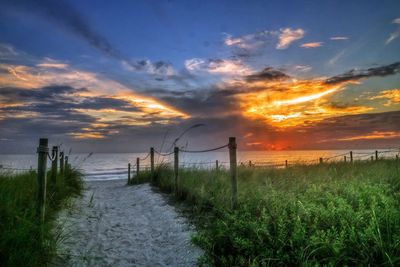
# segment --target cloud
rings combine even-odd
[[[288,75],[279,70],[275,69],[271,67],[266,67],[268,68],[264,68],[262,71],[252,74],[248,75],[245,77],[246,81],[252,82],[257,81],[271,81],[282,80],[290,78]]]
[[[54,60],[50,58],[46,58],[40,63],[36,64],[37,67],[44,68],[49,68],[62,69],[66,69],[70,66],[68,64],[59,62],[59,61]]]
[[[240,76],[247,75],[253,72],[251,68],[246,65],[239,60],[221,59],[210,59],[206,60],[198,58],[194,58],[185,61],[185,66],[187,70],[193,73],[200,72],[206,72],[211,74],[230,75],[235,75]]]
[[[385,45],[387,45],[396,39],[400,36],[400,18],[397,18],[392,21],[393,24],[397,24],[398,26],[397,25],[397,30],[391,33],[385,43]]]
[[[285,29],[280,29],[279,37],[279,41],[276,47],[278,49],[287,49],[290,45],[292,43],[295,41],[303,38],[305,34],[305,32],[303,29],[299,28],[298,29],[284,28]]]
[[[374,107],[358,103],[358,100],[353,100],[337,102],[332,101],[333,96],[345,90],[348,83],[364,78],[373,77],[377,75],[385,76],[397,73],[389,70],[396,67],[396,63],[390,65],[366,70],[357,71],[353,70],[340,75],[329,78],[300,79],[292,77],[280,69],[268,67],[258,72],[253,72],[238,79],[229,80],[204,89],[180,91],[178,95],[174,92],[155,92],[157,97],[168,103],[175,105],[178,109],[182,110],[195,117],[206,117],[215,116],[222,117],[231,114],[241,115],[248,120],[252,121],[256,120],[268,125],[278,128],[298,127],[305,124],[313,124],[325,119],[342,115],[360,114],[372,111]],[[195,65],[205,62],[197,60]]]
[[[171,76],[175,74],[175,72],[172,66],[169,62],[162,61],[158,61],[152,62],[150,60],[146,60],[130,61],[122,60],[124,61],[121,61],[124,68],[130,71],[135,71],[144,72],[152,75],[161,76]]]
[[[0,59],[5,59],[9,57],[10,56],[17,56],[19,54],[12,45],[1,43],[0,44]]]
[[[392,89],[390,90],[386,90],[382,91],[377,95],[369,98],[369,100],[384,99],[385,99],[388,101],[383,105],[387,106],[391,106],[394,104],[400,104],[400,89]]]
[[[385,139],[400,138],[400,130],[399,132],[391,131],[374,131],[367,134],[360,135],[348,137],[334,139],[334,140],[339,141],[349,141],[362,140],[381,139]]]
[[[305,43],[301,45],[300,46],[300,47],[305,48],[314,48],[321,47],[323,44],[323,42],[313,42],[309,43]]]
[[[391,33],[389,37],[386,41],[385,44],[387,45],[393,41],[393,40],[397,39],[400,35],[400,31],[396,31],[396,32]]]
[[[225,38],[224,43],[225,45],[230,46],[235,46],[244,49],[249,49],[254,48],[254,45],[251,44],[252,40],[253,39],[255,35],[247,35],[243,37],[240,37],[234,38],[230,35],[229,35]]]
[[[383,77],[400,73],[400,62],[395,62],[395,63],[378,67],[371,68],[365,69],[354,69],[339,75],[328,78],[325,82],[327,84],[339,84],[337,83],[356,81],[364,78],[377,77]]]
[[[325,146],[326,148],[335,147],[346,147],[351,142],[351,148],[380,147],[391,147],[398,144],[400,129],[400,114],[399,110],[394,112],[371,113],[363,114],[351,115],[326,119],[313,125],[307,125],[298,129],[305,133],[308,133],[312,135],[315,141],[315,146]]]
[[[344,50],[342,50],[330,59],[328,62],[329,65],[334,65],[340,60],[341,60],[346,53],[346,52],[345,48]]]
[[[60,128],[65,132],[58,132],[59,127],[54,126],[53,134],[57,136],[68,136],[72,138],[104,138],[117,135],[120,127],[145,127],[152,124],[162,125],[171,124],[189,118],[189,116],[168,105],[150,97],[136,92],[134,89],[94,73],[75,69],[67,64],[49,58],[33,61],[30,66],[9,64],[0,64],[0,120],[1,128],[15,120],[31,119],[31,124],[39,124],[45,122],[50,125],[64,124],[71,125],[70,129]],[[167,66],[163,63],[158,63],[153,66],[157,72]]]
[[[204,59],[198,58],[193,58],[191,59],[185,60],[185,66],[187,70],[191,71],[195,71],[199,70],[203,68],[204,64],[206,64],[206,61]]]
[[[120,127],[135,127],[139,126],[143,127],[153,123],[160,124],[173,123],[174,120],[184,119],[186,117],[174,113],[169,109],[155,102],[147,102],[143,100],[133,99],[128,96],[120,95],[90,95],[88,90],[83,88],[75,88],[68,86],[46,86],[46,87],[31,89],[0,87],[0,122],[2,125],[8,121],[16,119],[30,119],[33,121],[44,121],[51,124],[58,124],[75,125],[70,129],[65,131],[63,134],[68,135],[74,138],[103,138],[117,134]]]
[[[265,30],[262,31],[234,37],[230,34],[224,33],[224,39],[223,41],[224,45],[230,48],[235,57],[243,58],[247,58],[256,56],[263,53],[263,48],[269,43],[270,43],[277,34],[277,31],[271,31]]]
[[[340,36],[334,36],[329,38],[331,39],[329,40],[339,41],[344,40],[348,40],[349,38],[350,37]]]
[[[299,72],[307,72],[311,70],[312,68],[311,66],[307,65],[291,65],[293,66],[289,66],[289,70],[291,70]]]
[[[261,31],[240,36],[233,37],[233,36],[229,34],[225,34],[224,43],[226,46],[232,48],[235,56],[241,57],[245,58],[255,56],[263,52],[263,48],[269,43],[272,43],[278,36],[278,42],[276,45],[276,49],[285,49],[289,47],[291,43],[295,41],[303,38],[305,34],[304,30],[300,28],[296,29],[287,28],[283,28],[278,31],[268,30]]]

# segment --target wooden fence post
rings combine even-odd
[[[252,167],[252,162],[253,161],[249,160],[249,167]]]
[[[174,147],[174,173],[175,177],[174,184],[174,190],[176,195],[178,194],[178,190],[179,174],[179,149],[178,147]]]
[[[321,156],[319,159],[319,163],[322,164],[323,162],[323,158]]]
[[[140,159],[141,158],[137,157],[136,162],[136,175],[137,179],[136,179],[138,182],[140,167]]]
[[[51,163],[51,172],[50,187],[53,193],[54,193],[56,189],[57,179],[57,173],[58,155],[58,148],[57,146],[53,146],[52,149],[52,156],[53,160]]]
[[[376,149],[375,154],[375,159],[377,162],[378,158],[378,151]]]
[[[60,152],[60,160],[59,158],[60,162],[60,175],[63,176],[64,174],[64,152]]]
[[[216,171],[220,170],[219,169],[219,162],[220,161],[216,160]]]
[[[285,160],[285,168],[288,168],[288,160]]]
[[[345,155],[344,157],[344,162],[348,161],[347,160],[347,157]]]
[[[66,173],[69,169],[68,156],[65,156],[65,161],[64,170]]]
[[[229,150],[230,165],[231,183],[231,191],[232,195],[231,204],[234,210],[237,206],[237,156],[236,158],[237,149],[236,138],[234,137],[229,137],[229,146],[228,144]]]
[[[46,176],[47,172],[46,167],[47,169],[48,139],[46,138],[41,138],[39,141],[39,145],[37,149],[38,157],[37,181],[38,182],[37,187],[37,214],[41,222],[44,222],[45,216],[46,193]]]
[[[128,186],[130,184],[131,176],[131,163],[128,163]]]
[[[154,180],[154,149],[152,146],[150,149],[150,162],[152,181]]]
[[[350,151],[350,162],[353,162],[353,151]]]

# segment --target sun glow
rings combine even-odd
[[[353,105],[341,106],[334,105],[329,99],[332,95],[342,91],[346,84],[338,84],[332,85],[325,83],[323,79],[306,80],[289,79],[282,81],[270,81],[244,82],[239,86],[247,88],[248,93],[240,94],[238,97],[242,110],[243,115],[251,119],[258,120],[262,120],[269,124],[279,128],[291,127],[319,121],[323,119],[339,115],[358,114],[370,110],[370,107]]]

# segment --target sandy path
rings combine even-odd
[[[126,187],[124,181],[103,181],[101,182],[88,182],[88,189],[83,197],[76,200],[73,209],[60,215],[59,221],[63,226],[66,236],[59,248],[60,254],[63,254],[62,265],[71,266],[195,266],[197,259],[201,254],[201,250],[191,244],[190,239],[191,230],[184,218],[179,215],[173,206],[169,205],[161,194],[154,193],[148,184]]]

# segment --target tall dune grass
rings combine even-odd
[[[58,175],[56,191],[51,191],[48,186],[47,191],[46,216],[44,224],[40,224],[36,216],[36,193],[37,185],[35,172],[29,172],[15,175],[10,173],[0,173],[0,266],[43,266],[48,265],[56,254],[56,244],[60,235],[54,229],[54,219],[57,211],[60,210],[69,198],[74,195],[80,194],[83,187],[80,173],[75,170],[68,170],[63,178]]]
[[[335,163],[307,166],[298,165],[285,169],[259,169],[240,167],[238,171],[239,205],[236,210],[230,210],[230,183],[228,171],[210,171],[198,169],[180,170],[179,191],[176,197],[189,203],[197,224],[198,232],[192,240],[206,251],[205,260],[215,266],[264,266],[275,265],[293,266],[376,265],[395,266],[400,264],[400,162],[393,160],[381,160],[376,162]],[[156,170],[154,179],[156,185],[166,192],[173,192],[173,171],[164,166]],[[140,182],[150,179],[150,172],[141,173]]]

